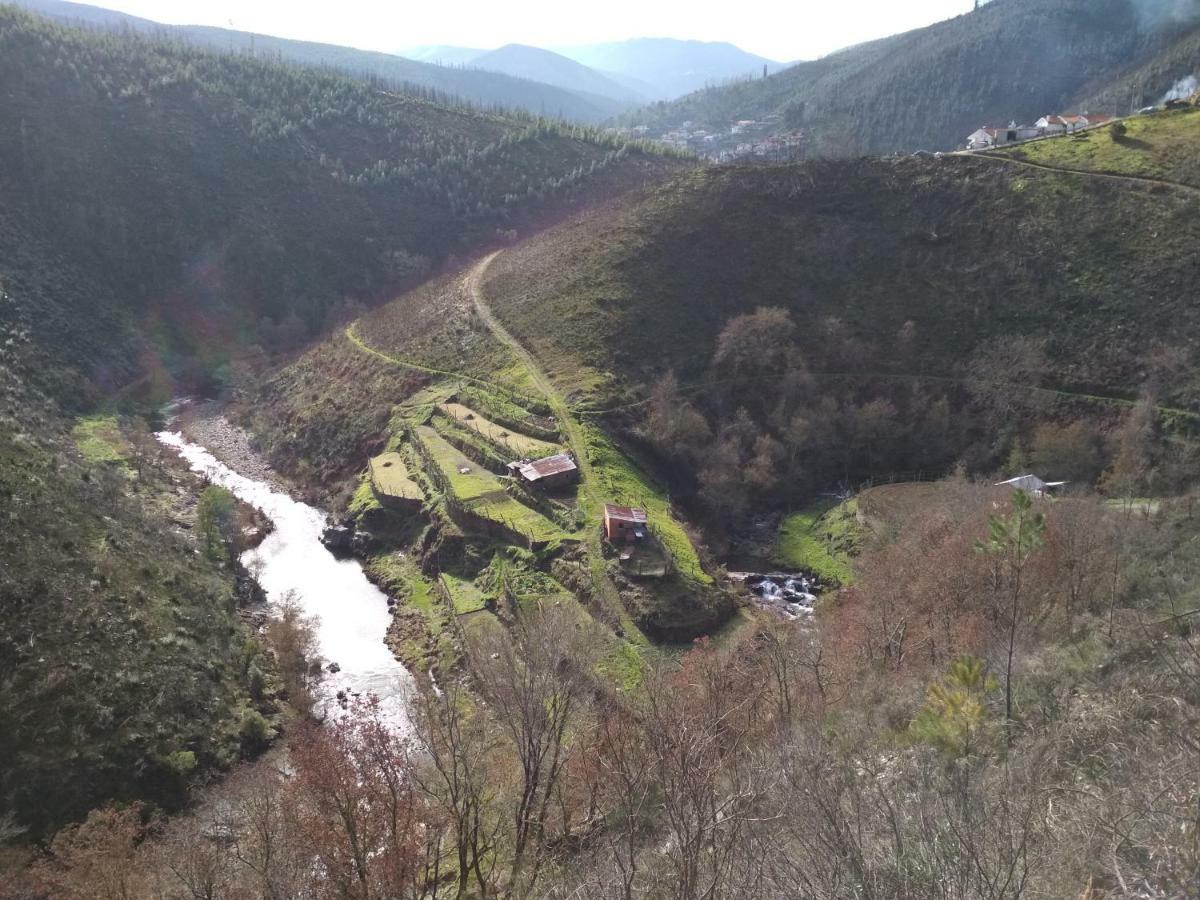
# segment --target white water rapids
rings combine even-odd
[[[240,560],[252,571],[258,568],[258,580],[273,606],[289,591],[294,593],[305,615],[315,618],[320,653],[326,663],[337,663],[341,671],[326,675],[318,689],[318,706],[333,716],[340,710],[337,693],[378,696],[384,717],[398,730],[408,731],[407,697],[414,679],[383,642],[391,619],[385,594],[368,580],[356,559],[338,560],[320,542],[326,516],[321,511],[240,474],[219,461],[204,447],[187,441],[180,433],[165,431],[155,435],[161,443],[177,451],[196,473],[229,490],[239,499],[255,507],[271,520],[275,528],[257,548],[245,552]]]

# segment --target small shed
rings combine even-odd
[[[579,474],[578,467],[572,455],[567,452],[532,461],[526,460],[510,463],[508,467],[512,473],[528,486],[543,488],[554,488],[573,483],[578,479]]]
[[[614,545],[631,543],[646,538],[648,518],[645,510],[605,503],[603,524],[606,539]]]

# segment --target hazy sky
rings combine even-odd
[[[166,23],[216,25],[280,36],[386,51],[423,44],[449,44],[487,48],[515,42],[546,46],[596,42],[643,36],[731,41],[744,49],[781,61],[815,57],[854,43],[929,24],[970,10],[974,0],[801,0],[740,3],[727,0],[446,0],[341,0],[325,3],[308,0],[81,0]]]

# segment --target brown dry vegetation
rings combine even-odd
[[[1149,517],[1112,508],[1093,498],[1035,504],[1046,519],[1044,539],[1030,554],[1014,664],[1012,716],[1006,720],[1000,651],[1013,570],[972,544],[987,535],[989,517],[1011,515],[1010,495],[959,483],[911,520],[899,540],[864,554],[860,580],[807,628],[763,619],[719,649],[703,642],[677,662],[660,662],[629,692],[615,692],[594,678],[590,630],[552,606],[523,608],[510,640],[487,629],[469,638],[469,681],[421,691],[412,745],[379,729],[368,706],[328,730],[306,736],[293,778],[245,784],[218,841],[203,821],[164,833],[110,811],[57,838],[32,875],[73,897],[82,877],[95,886],[116,877],[128,896],[192,897],[194,879],[206,872],[212,898],[233,897],[264,878],[317,897],[567,896],[1003,898],[1080,895],[1090,883],[1093,897],[1189,896],[1200,884],[1195,798],[1200,795],[1200,656],[1190,624],[1196,613],[1198,524],[1181,504]],[[267,846],[277,849],[269,872],[259,866]]]

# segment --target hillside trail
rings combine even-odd
[[[1018,159],[1010,156],[982,151],[960,151],[950,155],[962,157],[977,158],[1056,173],[1076,175],[1104,180],[1147,185],[1157,185],[1179,190],[1200,196],[1200,187],[1166,179],[1140,175],[1110,173],[1064,167]]]
[[[504,251],[496,251],[485,257],[468,272],[464,279],[464,287],[471,298],[478,316],[496,339],[508,348],[521,363],[553,412],[580,470],[582,511],[585,516],[585,541],[592,580],[610,611],[617,616],[627,637],[639,635],[640,631],[630,618],[605,566],[597,518],[603,506],[604,499],[589,458],[586,434],[576,418],[569,403],[533,354],[496,318],[487,301],[482,286],[482,281],[490,265]]]

